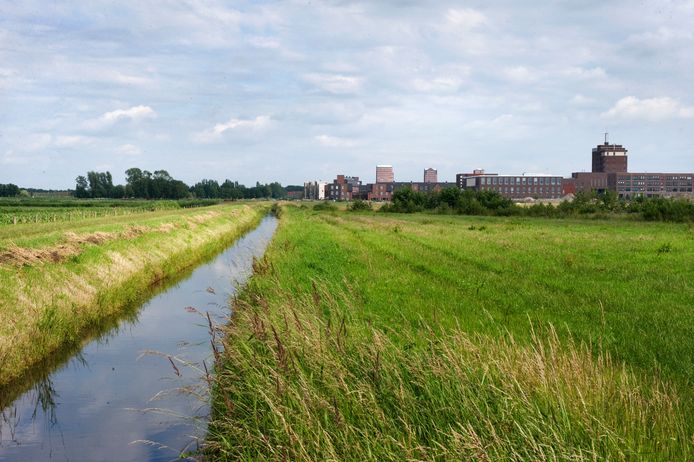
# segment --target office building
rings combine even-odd
[[[540,199],[556,199],[562,197],[562,176],[537,174],[525,175],[509,175],[483,174],[477,175],[464,176],[457,178],[457,184],[463,184],[462,189],[473,189],[479,191],[493,191],[497,192],[505,197],[513,199],[522,199],[530,197]]]
[[[592,149],[592,172],[574,172],[571,179],[565,179],[565,192],[573,188],[573,192],[592,192],[603,193],[607,191],[612,191],[625,198],[658,196],[673,197],[694,195],[692,191],[692,180],[694,173],[654,173],[650,172],[632,173],[627,170],[628,163],[627,150],[621,145],[609,144],[606,137],[605,143]]]

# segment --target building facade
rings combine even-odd
[[[336,179],[331,183],[326,186],[326,191],[325,198],[329,200],[352,200],[354,194],[359,195],[362,184],[358,177],[354,177],[342,175],[337,175]]]
[[[592,149],[592,172],[597,173],[610,173],[627,172],[628,159],[627,150],[621,145],[613,144],[609,144],[607,142]]]
[[[326,192],[327,182],[319,181],[310,181],[304,183],[304,192],[303,197],[307,199],[314,200],[326,200]]]
[[[459,189],[464,189],[466,184],[466,178],[471,177],[485,175],[485,169],[475,169],[470,173],[460,173],[456,175],[456,184]],[[490,175],[498,175],[496,174],[487,174]]]
[[[394,176],[393,167],[390,165],[378,165],[376,168],[376,183],[394,183]]]
[[[615,173],[608,176],[609,189],[615,191],[619,196],[624,198],[662,196],[669,197],[692,196],[693,192],[693,183],[694,173]]]
[[[574,172],[572,175],[572,179],[574,183],[574,192],[586,192],[595,191],[599,193],[603,193],[608,190],[608,178],[609,174],[604,172]]]
[[[368,200],[381,201],[389,201],[392,199],[392,195],[394,191],[394,183],[377,183],[373,184],[367,185],[369,190],[367,197]]]
[[[423,182],[426,183],[438,183],[437,170],[432,168],[428,168],[424,170],[423,178]]]
[[[506,175],[484,174],[482,175],[474,175],[458,178],[457,184],[464,183],[463,189],[472,189],[480,191],[495,191],[505,197],[513,199],[522,199],[530,197],[540,199],[557,199],[562,197],[562,176],[533,174],[535,175]]]
[[[627,150],[622,145],[610,144],[606,142],[592,149],[592,172],[574,172],[571,179],[564,180],[567,185],[573,183],[574,192],[592,192],[603,193],[607,191],[612,191],[625,198],[661,196],[671,197],[686,196],[693,197],[692,180],[694,173],[654,173],[650,172],[636,173],[628,172],[628,161]]]

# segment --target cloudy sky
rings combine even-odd
[[[272,181],[293,184],[343,173],[374,181],[376,163],[394,164],[397,180],[420,180],[424,167],[438,168],[440,180],[453,180],[456,173],[478,168],[501,173],[537,172],[563,174],[590,169],[590,150],[609,130],[610,141],[624,144],[630,151],[630,171],[694,171],[694,0],[579,0],[468,2],[426,1],[247,1],[187,0],[117,1],[1,0],[0,5],[0,182],[47,188],[74,187],[74,177],[89,170],[110,170],[120,183],[126,168],[164,169],[189,184],[202,178]]]

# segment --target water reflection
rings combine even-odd
[[[188,276],[154,297],[139,309],[129,312],[126,319],[102,329],[76,355],[74,350],[63,352],[29,377],[33,384],[20,386],[18,390],[0,390],[3,411],[0,423],[0,461],[52,460],[89,461],[141,460],[164,461],[177,459],[182,450],[195,449],[197,437],[203,435],[208,411],[206,384],[204,378],[211,363],[210,323],[223,322],[228,300],[251,273],[253,257],[261,257],[276,228],[276,219],[268,217],[258,227],[212,261],[192,271]]]

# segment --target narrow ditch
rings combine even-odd
[[[0,461],[177,461],[181,452],[196,450],[198,439],[204,437],[209,409],[204,381],[205,368],[212,364],[208,318],[213,322],[222,322],[229,312],[228,301],[252,274],[253,259],[262,257],[277,227],[277,218],[268,215],[256,228],[240,238],[212,260],[196,268],[184,278],[117,320],[112,320],[107,331],[81,349],[55,361],[48,361],[43,370],[33,371],[34,382],[0,413]]]

